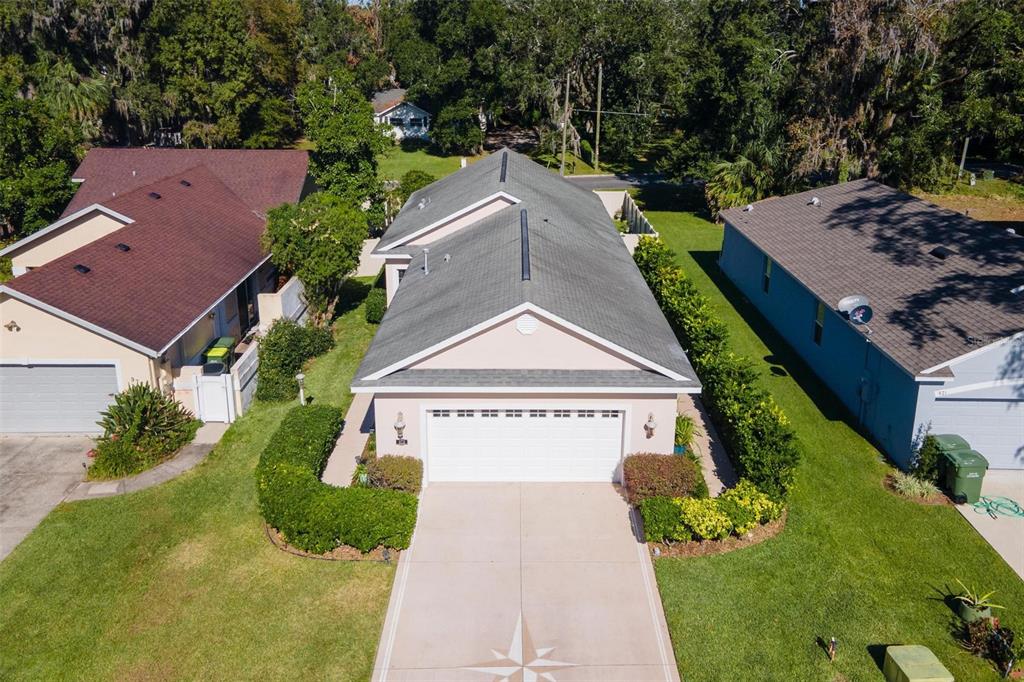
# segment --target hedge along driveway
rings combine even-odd
[[[257,509],[253,471],[260,453],[290,404],[258,404],[233,426],[204,463],[175,481],[136,494],[59,506],[0,566],[0,679],[54,679],[72,675],[79,679],[173,679],[304,678],[360,680],[369,678],[393,576],[391,565],[320,561],[296,558],[269,545]],[[374,332],[359,308],[345,313],[336,323],[337,347],[314,362],[307,372],[307,392],[319,402],[346,408],[351,399],[347,386]]]
[[[877,451],[851,427],[844,410],[784,343],[722,277],[716,264],[723,229],[689,213],[646,211],[649,218],[730,329],[732,350],[759,360],[760,383],[770,391],[796,428],[804,457],[798,473],[785,532],[761,545],[714,557],[656,560],[655,569],[682,679],[837,680],[879,679],[883,646],[895,643],[919,643],[930,647],[959,680],[997,680],[988,664],[963,653],[949,634],[952,614],[942,595],[959,578],[982,589],[997,589],[996,602],[1010,607],[999,616],[1018,631],[1024,630],[1024,584],[952,507],[923,507],[888,493],[880,483],[888,468]],[[815,638],[836,636],[839,642],[838,660],[831,666]]]

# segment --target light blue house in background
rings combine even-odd
[[[959,434],[987,458],[993,469],[1024,469],[1024,237],[943,209],[873,181],[859,180],[723,211],[725,230],[719,266],[850,411],[858,423],[898,465],[907,466],[923,433]]]

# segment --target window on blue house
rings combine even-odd
[[[763,291],[767,293],[769,291],[772,267],[772,261],[768,256],[764,256],[764,261],[762,287]]]
[[[814,344],[821,345],[823,333],[823,329],[825,318],[825,306],[823,302],[818,301],[816,305],[814,326],[813,335]]]

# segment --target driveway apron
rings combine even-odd
[[[670,681],[679,680],[647,549],[634,537],[629,508],[613,486],[606,484],[482,483],[478,484],[432,484],[421,496],[420,513],[412,547],[402,555],[377,657],[374,679],[381,681],[589,680]]]

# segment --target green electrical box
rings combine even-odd
[[[890,646],[886,648],[883,671],[886,682],[954,682],[954,677],[927,647],[919,645],[907,645],[903,646]]]

